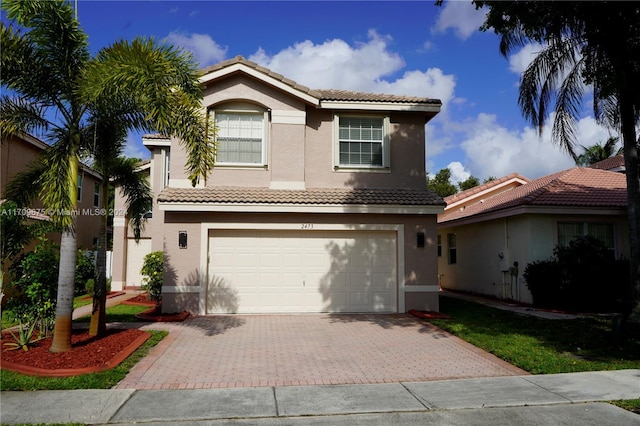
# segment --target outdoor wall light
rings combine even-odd
[[[423,232],[418,232],[417,235],[417,247],[420,248],[424,248],[425,246],[425,233]]]
[[[180,250],[181,249],[186,249],[187,247],[187,231],[179,231],[178,241]]]

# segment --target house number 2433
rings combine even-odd
[[[306,230],[314,229],[313,228],[313,224],[309,223],[305,223],[301,224],[301,229]]]

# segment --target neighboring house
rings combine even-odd
[[[204,89],[204,105],[210,120],[217,128],[217,163],[208,179],[193,189],[185,173],[185,151],[176,140],[151,135],[142,139],[152,154],[150,173],[155,201],[152,216],[145,230],[145,243],[135,245],[125,216],[114,218],[114,287],[131,284],[129,264],[139,265],[142,252],[163,250],[165,257],[165,284],[163,288],[163,311],[187,310],[199,314],[224,313],[345,312],[405,312],[410,309],[438,310],[438,295],[436,250],[436,217],[444,208],[444,200],[425,188],[425,124],[440,111],[441,102],[435,99],[343,91],[310,89],[239,56],[206,69],[201,79]],[[116,212],[123,201],[116,200]]]
[[[624,174],[593,168],[576,167],[530,181],[515,174],[446,198],[447,207],[438,219],[438,271],[442,288],[470,292],[531,303],[532,299],[522,275],[526,265],[534,261],[550,259],[556,245],[565,245],[576,236],[589,234],[603,240],[616,256],[629,257],[626,181]]]
[[[77,236],[78,248],[86,250],[92,250],[99,236],[100,220],[100,213],[101,185],[102,179],[100,174],[89,167],[81,164],[79,169],[78,186],[78,201],[76,214],[77,218]],[[13,136],[6,141],[3,141],[0,147],[0,199],[4,198],[5,187],[14,175],[22,171],[48,147],[46,143],[31,135],[25,134],[21,136]],[[46,220],[46,212],[40,202],[36,201],[33,206],[18,206],[33,209],[30,214],[32,218]],[[50,234],[51,239],[59,243],[60,234]]]
[[[622,154],[620,154],[613,156],[599,162],[593,164],[588,167],[599,169],[611,171],[616,172],[625,173],[626,168],[625,167],[624,157]]]

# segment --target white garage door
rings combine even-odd
[[[209,268],[207,290],[207,313],[222,313],[347,312],[397,312],[396,301],[396,240],[394,232],[337,231],[262,231],[215,230],[209,233]]]
[[[140,272],[141,268],[142,268],[145,255],[151,252],[151,239],[141,239],[137,242],[133,239],[127,239],[127,254],[126,277],[126,287],[141,287],[143,277]]]

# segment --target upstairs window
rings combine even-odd
[[[214,113],[217,130],[216,138],[217,142],[216,163],[226,165],[266,165],[266,141],[265,112],[249,111],[233,111],[221,110]]]
[[[94,184],[94,191],[93,204],[96,208],[100,207],[100,191],[101,187],[100,183],[96,182]]]
[[[82,173],[78,173],[77,182],[77,201],[80,202],[82,201],[82,189],[83,179],[83,175]]]
[[[385,168],[389,166],[389,146],[389,123],[388,117],[372,116],[345,116],[339,115],[335,120],[337,128],[337,156],[336,167],[359,168]]]

